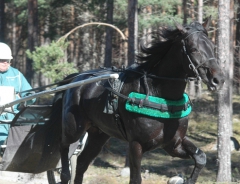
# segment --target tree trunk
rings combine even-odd
[[[31,52],[34,51],[34,47],[37,46],[37,41],[38,39],[37,35],[38,28],[37,30],[38,22],[38,14],[37,7],[38,1],[36,0],[28,0],[28,48]],[[33,69],[32,65],[33,61],[32,60],[28,58],[27,60],[26,71],[26,77],[30,84],[33,82],[33,77],[34,77],[33,73]]]
[[[135,55],[137,48],[137,44],[138,26],[137,21],[138,23],[138,19],[137,14],[138,16],[137,8],[138,4],[138,0],[128,0],[128,65],[130,65],[134,63],[135,61]],[[129,160],[128,155],[129,147],[126,148],[127,155],[126,153],[125,163],[125,167],[128,167],[129,165]]]
[[[69,54],[68,52],[66,53],[70,55],[70,61],[73,62],[74,62],[75,57],[74,59],[75,53],[74,54],[75,41],[74,34],[71,34],[69,35],[70,43],[68,47],[69,49]],[[71,4],[69,12],[70,16],[69,20],[69,24],[72,30],[74,28],[75,24],[75,7],[72,5]],[[68,55],[67,57],[69,57]],[[65,60],[64,62],[66,62]]]
[[[229,70],[228,68],[229,73],[230,83],[231,87],[229,87],[229,94],[231,95],[230,100],[230,108],[229,106],[230,112],[230,124],[231,122],[230,126],[229,124],[230,132],[231,137],[233,132],[232,127],[232,113],[233,115],[232,103],[233,85],[233,80],[234,62],[234,42],[235,38],[234,33],[234,1],[232,0],[230,2],[230,38],[229,42],[230,42],[229,64]]]
[[[189,90],[189,94],[190,98],[194,99],[196,96],[196,81],[189,81],[188,86]],[[190,16],[192,19],[193,20],[195,19],[194,8],[194,0],[191,0],[191,9],[189,10]]]
[[[198,22],[201,23],[203,22],[203,0],[198,0]],[[201,97],[202,93],[202,88],[201,83],[196,82],[196,97],[199,98]]]
[[[123,46],[124,60],[123,58],[124,62],[124,65],[127,66],[128,64],[128,44],[125,40],[125,42],[123,42]],[[127,28],[125,31],[126,38],[127,37],[128,38],[129,37],[129,33]]]
[[[234,86],[236,86],[236,90],[238,95],[240,94],[240,88],[239,90],[240,84],[240,74],[239,67],[240,51],[239,47],[240,45],[240,21],[236,21],[236,46],[238,46],[237,49],[238,54],[237,55],[237,59],[238,61],[236,63],[237,66],[235,66],[235,72],[236,82],[235,80],[236,85]],[[238,3],[236,17],[237,20],[240,20],[240,0],[238,0],[237,3]]]
[[[5,36],[5,11],[4,13],[5,7],[5,0],[1,0],[0,3],[0,42],[5,42],[5,38],[4,40]]]
[[[81,53],[80,57],[81,65],[80,72],[88,70],[91,68],[89,60],[90,61],[91,61],[90,54],[90,49],[91,51],[90,44],[90,27],[86,27],[83,31],[83,35],[81,37]],[[89,12],[86,12],[82,15],[84,23],[89,22],[90,20]],[[98,41],[98,44],[100,44],[100,41]]]
[[[17,56],[17,31],[16,16],[16,10],[14,5],[14,10],[12,14],[13,19],[12,26],[12,45],[11,49],[12,49],[13,62],[12,62],[15,66],[15,68],[18,60],[16,59],[18,59]]]
[[[218,25],[218,36],[217,40],[218,52],[218,58],[219,62],[223,69],[225,73],[225,83],[223,87],[218,94],[218,152],[218,167],[217,182],[231,182],[231,155],[230,138],[231,132],[230,134],[231,118],[231,100],[230,100],[232,96],[230,88],[232,88],[232,80],[230,76],[229,68],[231,64],[229,59],[230,55],[230,0],[219,0],[218,3],[219,18]]]
[[[105,54],[105,58],[104,65],[105,67],[109,67],[111,66],[112,56],[112,43],[113,29],[109,27],[106,27],[106,37]],[[113,15],[114,1],[112,0],[108,0],[107,3],[107,23],[112,24],[113,22]]]
[[[195,20],[195,16],[194,3],[195,0],[190,0],[189,4],[190,2],[190,5],[189,14],[192,19],[193,22]]]
[[[147,37],[145,38],[146,40],[147,45],[150,47],[152,39],[151,36],[151,34],[148,34],[152,32],[152,28],[150,27],[146,28],[144,28],[143,31],[143,36]],[[152,13],[152,6],[146,6],[143,11],[144,15],[144,18],[146,22],[149,21],[150,21]]]
[[[182,7],[184,15],[183,16],[183,24],[186,24],[187,22],[188,13],[187,12],[187,0],[183,0]]]
[[[138,0],[128,0],[128,34],[129,32],[128,41],[128,65],[130,65],[134,63],[135,61],[135,54],[137,51],[137,40],[138,30],[138,26],[137,21],[138,23],[138,19],[137,14],[138,16],[137,8],[138,4]]]
[[[202,23],[203,19],[203,0],[198,0],[198,22]]]

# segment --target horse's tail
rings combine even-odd
[[[50,124],[53,125],[53,124],[56,125],[57,123],[58,127],[61,127],[62,115],[62,100],[64,92],[65,91],[60,91],[56,93],[55,93],[52,104],[52,111],[50,117]],[[67,84],[71,82],[71,79],[72,79],[80,73],[74,73],[69,75],[57,86],[67,85],[65,84]],[[68,80],[69,78],[70,80]]]
[[[46,136],[46,138],[43,147],[42,154],[41,167],[45,168],[45,164],[55,163],[56,159],[59,159],[60,155],[59,154],[59,146],[61,145],[62,139],[62,104],[64,91],[60,91],[55,94],[52,104],[51,112],[49,121],[45,124],[45,127],[41,129]],[[73,77],[79,74],[72,74],[68,76],[59,84],[59,86],[67,84],[71,82],[71,77],[73,80]]]
[[[52,112],[50,118],[51,123],[57,123],[58,125],[59,121],[61,124],[62,112],[62,101],[63,95],[65,91],[59,91],[61,92],[57,92],[54,96],[53,102],[52,105]],[[70,83],[74,77],[80,74],[78,73],[74,73],[72,74],[71,74],[64,78],[64,80],[58,85],[60,86],[65,85]]]
[[[47,124],[47,130],[52,133],[50,133],[51,135],[51,139],[50,137],[48,141],[47,139],[48,145],[51,145],[56,143],[56,142],[60,143],[61,142],[62,128],[62,105],[64,91],[59,91],[61,92],[57,92],[54,96],[54,100],[53,98],[51,113],[49,121]],[[75,76],[79,74],[77,72],[66,77],[59,85],[59,86],[67,84],[71,82],[71,78],[73,79],[74,77]],[[50,148],[45,148],[48,149]],[[68,80],[69,78],[70,80]]]

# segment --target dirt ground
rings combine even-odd
[[[20,183],[5,181],[7,180],[1,180],[0,178],[0,183],[3,184],[18,184]]]
[[[4,171],[0,171],[0,184],[48,184],[48,180],[47,179],[46,173],[34,174],[24,173],[10,172]]]

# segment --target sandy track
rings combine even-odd
[[[38,174],[21,173],[15,172],[0,171],[0,184],[48,184],[46,172]]]

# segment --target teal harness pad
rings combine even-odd
[[[174,101],[152,96],[148,96],[147,100],[145,94],[136,93],[132,91],[129,95],[130,100],[127,101],[125,107],[128,111],[146,115],[149,116],[160,118],[180,118],[188,116],[191,112],[192,109],[188,95],[185,92],[181,100]],[[151,105],[144,105],[146,104],[150,104],[154,104],[154,107],[148,107]],[[134,102],[138,101],[138,103]]]

